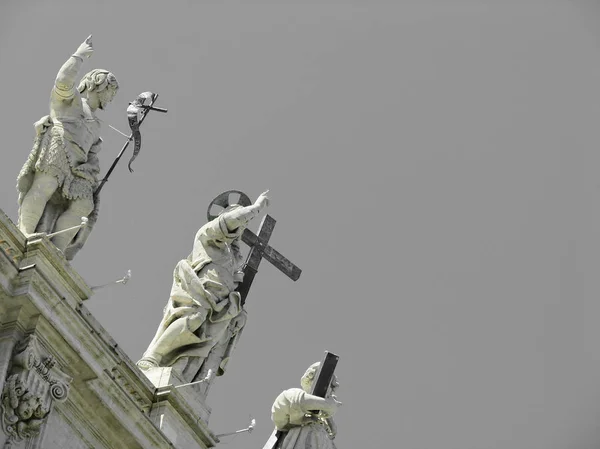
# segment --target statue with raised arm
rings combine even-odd
[[[242,234],[248,225],[270,202],[266,191],[250,206],[232,205],[223,210],[218,216],[200,228],[195,237],[192,253],[175,267],[170,298],[155,336],[137,365],[143,369],[174,366],[181,372],[186,380],[193,381],[210,370],[217,375],[223,374],[227,361],[245,323],[246,313],[242,306],[241,295],[236,289],[243,280],[242,257],[239,245]]]
[[[334,395],[339,385],[335,374],[324,398],[310,393],[320,364],[318,361],[309,367],[301,379],[301,388],[292,388],[284,391],[274,400],[271,417],[277,431],[283,432],[282,441],[277,445],[277,449],[303,449],[307,448],[318,449],[335,449],[334,439],[337,431],[333,416],[341,404]]]
[[[35,123],[36,136],[32,150],[17,179],[17,189],[19,193],[19,208],[18,227],[28,237],[35,233],[51,233],[75,227],[81,223],[81,218],[97,214],[98,202],[94,195],[100,169],[98,155],[102,142],[100,135],[101,123],[94,113],[99,109],[104,109],[114,97],[118,89],[118,84],[114,75],[107,70],[97,69],[88,73],[76,84],[79,73],[85,59],[91,57],[93,50],[90,35],[59,70],[50,98],[50,113]],[[74,256],[73,246],[81,247],[75,243],[78,228],[54,236],[53,243],[71,260]]]

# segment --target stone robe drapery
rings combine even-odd
[[[178,263],[174,271],[171,294],[158,330],[144,357],[152,357],[154,353],[161,355],[160,366],[170,366],[182,357],[208,357],[212,348],[219,343],[223,344],[226,337],[231,320],[243,312],[240,294],[235,291],[237,284],[234,279],[234,274],[240,270],[242,258],[236,243],[244,229],[241,225],[233,232],[228,230],[224,217],[220,216],[203,226],[196,235],[192,254]],[[176,337],[162,338],[169,327],[179,320],[183,321],[182,329]],[[230,351],[225,350],[225,359],[220,362],[218,374],[222,374]]]
[[[272,419],[277,429],[285,431],[284,438],[279,449],[335,449],[336,447],[333,441],[330,437],[324,422],[320,418],[315,422],[302,425],[303,419],[306,414],[310,413],[309,403],[305,399],[307,393],[303,390],[299,388],[291,388],[281,393],[276,399],[272,408]]]

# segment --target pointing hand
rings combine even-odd
[[[83,58],[89,58],[93,52],[92,41],[92,35],[90,35],[78,48],[74,55]]]

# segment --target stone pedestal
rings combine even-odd
[[[2,394],[0,447],[15,449],[26,448],[96,449],[207,448],[215,446],[217,439],[207,426],[210,411],[201,400],[195,400],[189,390],[173,388],[180,382],[174,374],[160,375],[158,383],[151,382],[128,357],[85,307],[84,302],[94,294],[86,283],[46,238],[27,241],[8,217],[0,210],[0,390]]]
[[[186,382],[177,371],[170,367],[150,368],[144,372],[156,388],[156,399],[149,414],[151,419],[160,429],[177,447],[194,448],[201,448],[210,447],[216,443],[216,437],[209,432],[207,425],[211,410],[205,404],[197,390],[200,385],[196,384],[191,385]]]

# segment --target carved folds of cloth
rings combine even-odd
[[[55,359],[51,356],[44,354],[36,337],[32,334],[18,346],[13,354],[12,365],[8,373],[4,386],[1,399],[2,417],[2,428],[11,441],[18,441],[38,435],[51,410],[54,401],[61,402],[66,401],[72,379],[57,368]]]

